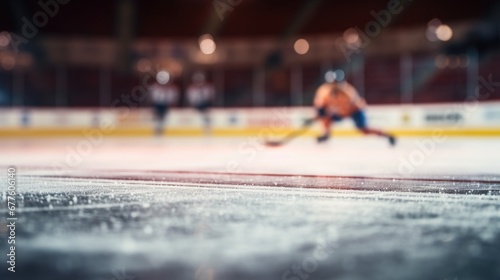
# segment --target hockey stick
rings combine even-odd
[[[315,118],[317,117],[305,120],[303,125],[300,129],[292,131],[292,132],[282,138],[281,140],[277,141],[272,141],[268,140],[264,142],[264,145],[271,147],[276,147],[281,146],[291,141],[308,131],[309,127],[315,122],[317,118]]]

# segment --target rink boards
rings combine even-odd
[[[48,136],[77,136],[97,130],[105,135],[116,136],[144,136],[151,135],[154,127],[154,118],[151,108],[132,108],[124,106],[107,109],[99,108],[28,108],[0,109],[0,137],[27,136],[35,137]],[[400,136],[430,136],[437,133],[452,136],[500,136],[500,102],[465,103],[422,105],[370,106],[366,111],[368,122],[371,126],[386,129]],[[315,110],[309,107],[296,107],[292,108],[251,108],[211,109],[212,135],[219,136],[281,135],[301,127],[304,120],[314,116]],[[193,109],[172,109],[165,123],[166,135],[177,136],[198,136],[203,134],[203,122],[201,116]],[[339,136],[358,135],[351,121],[347,120],[335,124],[335,134]],[[306,135],[316,135],[321,128],[315,125]]]

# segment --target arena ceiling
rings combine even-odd
[[[342,1],[326,0],[142,0],[115,0],[99,1],[77,0],[41,0],[46,3],[69,2],[65,4],[59,4],[59,9],[55,15],[50,17],[47,24],[39,30],[42,35],[51,35],[90,37],[114,37],[123,21],[119,19],[120,3],[130,1],[132,9],[125,17],[130,25],[130,33],[136,38],[190,38],[205,33],[210,33],[220,38],[247,37],[284,37],[294,35],[304,35],[325,34],[342,31],[350,27],[357,26],[361,27],[373,19],[372,10],[376,12],[387,8],[389,0],[373,0],[369,1],[357,0]],[[437,17],[444,22],[452,22],[481,19],[487,17],[496,0],[439,1],[433,0],[399,0],[403,11],[393,17],[390,23],[391,28],[402,28],[426,24],[430,20]],[[0,5],[0,30],[19,32],[23,25],[23,16],[29,20],[42,9],[37,1],[19,0],[4,0]],[[214,2],[220,6],[215,7]]]

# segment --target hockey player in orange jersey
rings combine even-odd
[[[360,96],[355,88],[341,77],[338,73],[343,73],[340,71],[328,71],[325,77],[326,82],[318,88],[315,95],[314,104],[317,111],[317,119],[321,121],[323,125],[324,131],[323,135],[319,136],[317,139],[319,143],[324,142],[328,140],[331,132],[331,126],[332,122],[338,122],[345,118],[351,118],[360,132],[364,134],[371,134],[386,137],[391,145],[395,144],[396,140],[394,136],[388,133],[368,126],[365,115],[366,101]]]

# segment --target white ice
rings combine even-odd
[[[234,138],[114,138],[106,137],[102,141],[92,143],[85,138],[45,139],[0,139],[0,165],[9,165],[68,168],[72,169],[111,170],[203,171],[218,172],[289,174],[416,177],[441,176],[473,176],[484,175],[493,176],[500,175],[500,138],[447,138],[439,143],[429,138],[400,138],[396,147],[391,148],[385,139],[372,137],[334,138],[328,144],[317,145],[312,138],[302,138],[282,147],[274,148],[264,147],[258,137]]]

